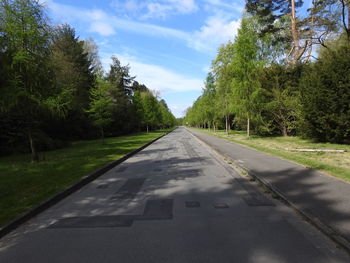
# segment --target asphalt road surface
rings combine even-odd
[[[164,137],[83,188],[52,207],[0,240],[0,263],[23,262],[30,263],[51,262],[75,262],[128,262],[158,262],[162,263],[169,262],[231,263],[258,262],[277,263],[290,262],[350,262],[348,255],[312,226],[307,223],[289,207],[265,194],[255,184],[239,174],[182,127]]]

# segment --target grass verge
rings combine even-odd
[[[311,168],[316,169],[322,172],[342,179],[346,181],[350,182],[350,145],[325,143],[315,143],[309,140],[302,139],[298,137],[266,137],[252,136],[248,138],[245,132],[239,131],[231,131],[228,135],[223,131],[214,132],[203,129],[194,129],[196,130],[204,132],[253,148],[257,150],[278,156],[295,162]],[[346,153],[314,152],[292,152],[287,149],[294,149],[297,148],[324,149],[337,149],[346,150]]]
[[[45,160],[37,163],[30,163],[30,154],[15,155],[0,158],[0,227],[7,223],[11,220],[54,195],[100,167],[121,157],[171,130],[163,130],[146,133],[141,133],[105,139],[103,144],[101,140],[80,141],[72,143],[69,147],[52,151],[41,153]]]

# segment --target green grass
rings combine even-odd
[[[106,138],[102,144],[101,140],[80,141],[72,143],[70,147],[52,151],[41,153],[41,157],[45,160],[37,163],[31,163],[29,154],[15,155],[0,158],[0,227],[11,220],[35,206],[97,169],[108,163],[121,157],[163,134],[170,130],[163,130],[147,133],[141,133],[118,137],[110,138]]]
[[[231,141],[268,153],[281,157],[320,171],[327,174],[337,177],[350,182],[350,145],[325,143],[315,143],[309,140],[302,139],[299,137],[266,137],[252,136],[248,139],[244,131],[231,131],[228,136],[224,131],[215,132],[201,129],[197,129],[200,131],[206,132]],[[294,149],[297,148],[322,149],[337,149],[346,150],[346,153],[307,152],[293,152],[287,149]]]

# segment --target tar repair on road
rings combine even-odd
[[[321,233],[298,216],[294,210],[262,193],[259,189],[218,158],[187,131],[183,128],[178,128],[86,186],[31,220],[0,240],[0,262],[8,263],[17,262],[35,263],[46,262],[85,262],[128,262],[161,262],[197,263],[252,262],[280,263],[287,262],[350,262],[349,256]]]

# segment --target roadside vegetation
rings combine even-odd
[[[202,94],[187,111],[183,123],[188,126],[215,129],[213,130],[225,129],[228,135],[231,130],[240,131],[245,130],[247,138],[252,135],[265,136],[300,136],[316,142],[326,142],[350,145],[350,2],[343,0],[328,1],[314,0],[308,9],[303,1],[295,0],[280,0],[266,1],[246,0],[246,11],[243,15],[240,28],[234,40],[222,45],[218,50],[217,57],[213,60],[211,69],[207,76]],[[298,140],[292,138],[288,141]]]
[[[245,131],[231,131],[227,134],[225,130],[216,131],[205,129],[196,129],[196,130],[205,132],[258,150],[278,156],[284,159],[293,161],[314,169],[316,169],[322,172],[342,179],[350,182],[350,145],[327,143],[316,143],[309,140],[294,136],[286,137],[281,136],[277,137],[266,137],[253,135],[248,138]],[[291,150],[294,149],[328,149],[343,150],[346,152],[323,152],[319,151],[311,152],[296,152]]]
[[[148,87],[136,81],[135,77],[130,75],[130,69],[128,65],[122,65],[117,57],[112,56],[109,68],[105,72],[102,67],[98,52],[98,47],[92,38],[80,39],[74,29],[68,24],[55,25],[50,23],[43,1],[31,0],[0,0],[0,140],[0,156],[31,152],[33,163],[42,160],[39,152],[63,147],[71,141],[110,137],[143,131],[147,131],[174,126],[176,121],[164,100]]]
[[[100,139],[96,140],[72,142],[70,146],[65,148],[41,153],[43,161],[32,163],[30,154],[19,154],[0,158],[0,227],[22,213],[37,205],[95,170],[110,162],[115,160],[140,147],[170,130],[146,132],[111,138],[106,138],[103,143]]]

